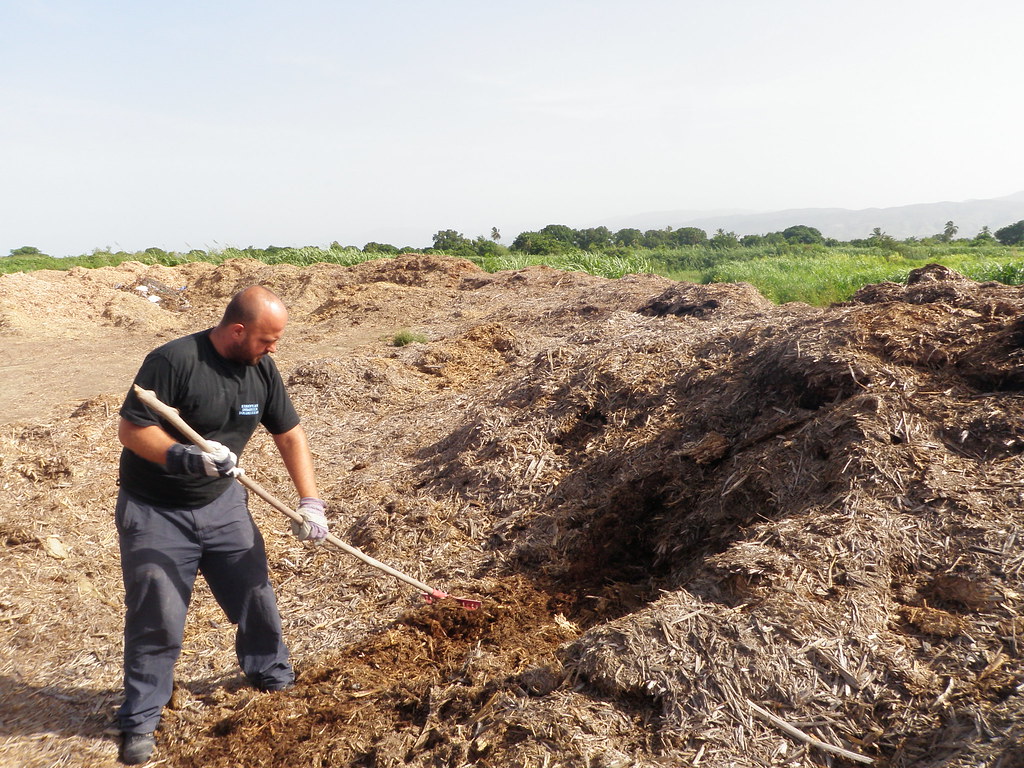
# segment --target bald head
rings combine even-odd
[[[255,366],[265,354],[275,352],[277,342],[283,334],[288,317],[287,311],[281,300],[272,291],[257,285],[245,289],[234,296],[227,306],[221,321],[210,333],[210,338],[218,352],[228,360]]]
[[[287,311],[282,302],[273,292],[263,286],[255,285],[236,293],[227,306],[220,324],[225,325],[239,324],[246,325],[251,325],[267,313],[287,316]]]

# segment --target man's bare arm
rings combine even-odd
[[[122,417],[119,422],[118,435],[120,442],[127,448],[140,457],[158,464],[165,464],[167,451],[175,442],[167,432],[158,426],[139,426],[127,420]]]
[[[301,424],[284,433],[273,435],[273,439],[280,453],[286,467],[300,497],[310,497],[319,498],[314,471],[313,462],[305,431]]]

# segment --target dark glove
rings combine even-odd
[[[207,441],[212,451],[205,452],[197,446],[176,443],[169,448],[166,455],[166,469],[172,474],[217,477],[236,477],[244,473],[237,465],[237,455],[226,446],[216,441]]]
[[[297,513],[303,517],[304,523],[291,522],[292,533],[301,541],[312,541],[317,544],[322,543],[328,532],[328,524],[325,514],[325,505],[323,501],[314,497],[301,497]]]

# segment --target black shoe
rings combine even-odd
[[[155,737],[153,732],[145,733],[130,733],[124,732],[122,736],[122,740],[119,758],[123,764],[135,765],[147,762],[153,753],[155,745]]]
[[[257,690],[264,693],[277,692],[291,690],[294,686],[294,682],[292,681],[281,683],[281,682],[263,685],[253,685]]]

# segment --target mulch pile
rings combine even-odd
[[[171,276],[135,269],[129,282],[103,278],[112,290],[187,322],[207,322],[237,288],[263,281],[290,305],[297,358],[282,368],[313,443],[321,485],[339,536],[390,565],[454,594],[484,601],[474,613],[450,601],[423,604],[408,587],[340,553],[303,547],[286,536],[287,523],[253,504],[263,530],[300,679],[291,691],[259,696],[241,684],[231,654],[231,630],[201,585],[192,608],[176,696],[160,734],[161,756],[174,766],[601,766],[874,764],[889,766],[1024,765],[1022,515],[1024,294],[1019,288],[973,282],[938,266],[916,271],[905,284],[870,285],[842,306],[772,305],[747,285],[695,286],[642,275],[614,281],[542,268],[489,275],[462,261],[417,256],[351,267],[275,267],[240,261]],[[119,574],[110,515],[118,392],[75,405],[61,423],[15,425],[1,435],[0,580],[0,681],[24,706],[2,720],[7,752],[31,766],[53,757],[25,736],[64,707],[65,734],[106,728],[118,695]],[[395,348],[382,337],[352,348],[331,343],[357,324],[422,331],[429,341]],[[260,437],[244,456],[259,482],[283,492],[290,487],[269,439]],[[173,288],[163,308],[136,288],[148,279]]]

